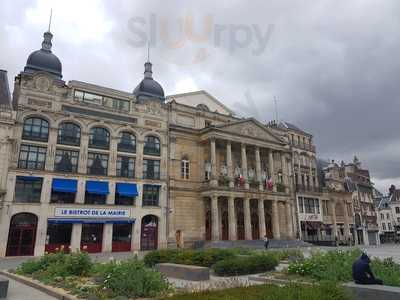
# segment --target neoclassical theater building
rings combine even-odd
[[[205,91],[166,96],[161,85],[153,79],[152,64],[146,61],[143,80],[130,93],[74,80],[64,82],[61,61],[52,51],[52,33],[45,32],[41,49],[30,53],[24,68],[15,78],[12,101],[5,71],[0,71],[0,256],[41,255],[46,252],[84,250],[92,253],[143,250],[170,247],[190,247],[205,241],[236,240],[255,240],[265,237],[288,240],[298,238],[309,240],[349,238],[354,221],[354,209],[350,198],[340,189],[336,196],[322,189],[317,167],[315,147],[311,135],[286,122],[263,124],[252,118],[239,118],[227,107]]]

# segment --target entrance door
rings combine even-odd
[[[211,211],[208,210],[206,213],[205,218],[205,239],[207,240],[211,240]]]
[[[245,238],[244,220],[244,213],[242,212],[238,212],[237,215],[237,239],[240,240],[244,240]]]
[[[103,228],[103,224],[83,224],[82,227],[81,246],[81,250],[85,251],[89,253],[97,253],[102,251],[102,244]]]
[[[152,215],[148,215],[144,217],[143,216],[141,227],[141,250],[153,250],[157,249],[158,245],[158,219],[156,216]]]
[[[229,227],[228,212],[226,211],[225,210],[222,214],[222,240],[228,240],[229,238]]]
[[[271,216],[267,213],[265,213],[266,232],[267,237],[270,239],[274,238],[273,237],[272,224]]]
[[[257,213],[253,213],[251,216],[251,221],[252,239],[255,240],[256,240],[260,239],[259,224],[259,220],[258,215]]]
[[[35,215],[28,213],[19,213],[21,214],[14,215],[11,220],[8,241],[7,245],[6,256],[30,256],[34,254],[34,250],[36,234],[37,222],[37,218]]]
[[[113,228],[112,247],[112,252],[122,252],[126,251],[126,252],[131,250],[131,241],[132,225],[130,224],[113,224]]]

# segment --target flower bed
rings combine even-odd
[[[343,288],[331,283],[324,283],[314,286],[292,285],[282,287],[274,285],[261,285],[228,289],[218,291],[214,291],[186,294],[179,294],[171,297],[159,299],[160,300],[218,300],[222,299],[227,300],[277,300],[294,300],[292,299],[301,300],[350,300],[352,299]]]
[[[352,265],[360,256],[362,252],[358,249],[346,251],[329,251],[325,253],[319,252],[312,253],[310,258],[297,261],[290,264],[288,268],[288,274],[297,274],[297,275],[310,277],[319,281],[324,280],[343,282],[352,281]],[[385,285],[396,286],[400,286],[400,264],[394,263],[392,259],[386,259],[382,260],[378,259],[373,259],[371,263],[371,267],[376,277],[382,279]]]
[[[48,285],[62,288],[75,295],[81,298],[95,297],[98,299],[112,299],[118,297],[134,298],[143,297],[154,297],[169,292],[170,286],[160,273],[153,269],[145,267],[144,263],[135,258],[119,262],[99,263],[92,263],[89,256],[85,253],[79,253],[65,254],[60,252],[53,254],[47,254],[38,260],[31,260],[23,263],[16,270],[17,274],[30,277]]]

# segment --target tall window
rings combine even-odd
[[[61,144],[78,146],[80,145],[81,131],[79,126],[73,123],[69,122],[66,122],[61,124],[58,130],[58,143]]]
[[[89,141],[89,147],[93,148],[108,149],[109,149],[110,137],[109,131],[107,129],[100,127],[95,127],[90,130]]]
[[[299,205],[299,211],[300,213],[304,213],[304,206],[303,197],[299,197],[298,199]]]
[[[45,147],[41,147],[30,145],[26,145],[22,144],[20,148],[20,151],[18,165],[19,168],[30,169],[43,170],[45,166],[46,153],[46,149]]]
[[[46,142],[48,141],[49,129],[49,123],[45,120],[40,118],[34,117],[33,118],[29,118],[25,120],[23,128],[23,132],[22,137],[24,139],[40,141]]]
[[[15,202],[22,203],[40,203],[40,199],[43,179],[38,177],[31,177],[17,176],[16,180],[15,191]]]
[[[143,179],[160,179],[160,161],[158,160],[144,160],[143,163]]]
[[[388,230],[391,231],[392,230],[392,226],[390,222],[388,224]]]
[[[385,223],[382,223],[382,228],[385,232],[386,229],[386,227]]]
[[[190,169],[190,167],[189,160],[185,159],[184,158],[181,162],[181,178],[184,179],[189,179]]]
[[[320,208],[319,199],[314,199],[315,207],[315,212],[318,214],[320,214]]]
[[[76,194],[75,193],[65,192],[57,192],[53,190],[52,190],[50,203],[71,204],[75,202],[75,198]]]
[[[106,154],[102,154],[89,152],[88,155],[87,174],[94,175],[107,175],[108,169],[108,155]]]
[[[143,198],[142,205],[145,206],[159,206],[159,198],[160,186],[154,185],[144,185],[143,188]]]
[[[396,214],[400,214],[400,207],[397,207],[395,208]]]
[[[305,213],[313,213],[311,214],[315,213],[314,199],[312,198],[304,198]]]
[[[120,151],[123,152],[136,153],[136,137],[132,134],[128,132],[122,132],[121,138],[119,142],[117,147],[119,152]]]
[[[133,157],[119,156],[117,158],[117,176],[121,177],[134,178],[135,176],[135,160]]]
[[[160,154],[160,139],[154,136],[147,136],[145,137],[144,146],[144,154],[149,155],[155,155],[159,156]]]
[[[56,150],[55,163],[55,170],[61,172],[71,172],[76,173],[77,171],[78,165],[79,153],[78,151],[66,150],[62,149],[58,149]]]

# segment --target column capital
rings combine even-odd
[[[209,140],[212,142],[215,142],[216,141],[216,137],[212,136],[210,138],[209,136]]]
[[[226,140],[226,144],[230,146],[232,145],[232,141],[230,140]]]

